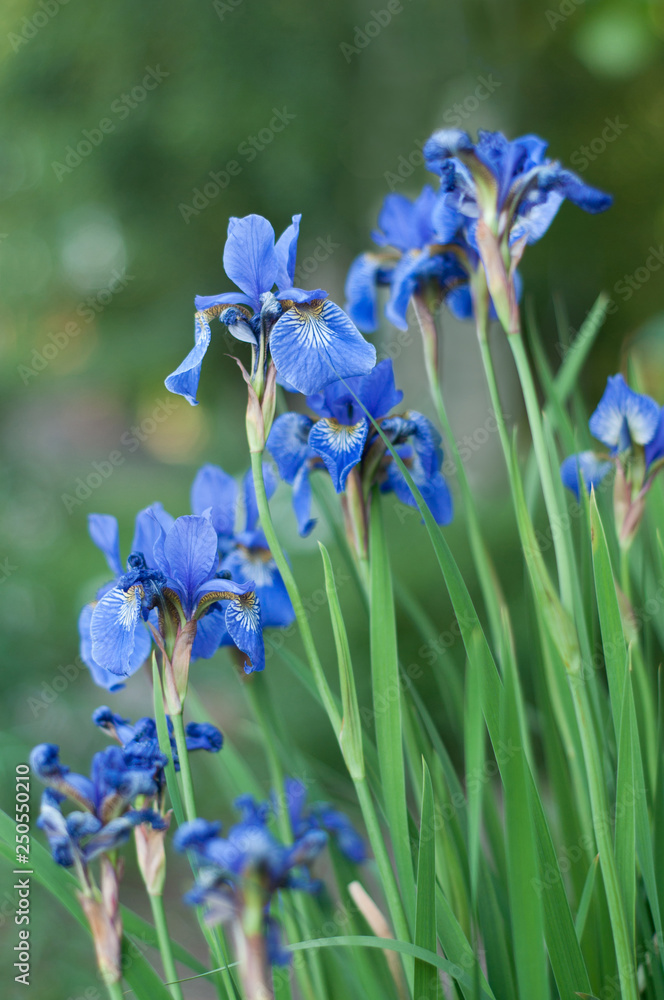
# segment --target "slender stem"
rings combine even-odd
[[[500,610],[502,592],[498,578],[482,534],[473,494],[471,490],[446,410],[437,365],[437,352],[431,348],[431,340],[437,336],[434,318],[422,299],[417,295],[412,298],[423,338],[425,363],[430,392],[446,442],[451,451],[463,499],[464,511],[468,524],[470,545],[490,623],[492,636],[497,645],[500,641],[502,628]]]
[[[162,896],[149,894],[153,917],[158,939],[160,952],[165,975],[171,993],[175,1000],[183,1000],[183,995],[180,985],[177,981],[177,973],[171,947],[170,937],[168,931]]]
[[[171,715],[180,767],[180,774],[186,818],[190,821],[196,820],[196,811],[193,784],[182,714]]]
[[[125,1000],[123,990],[120,982],[107,982],[106,985],[110,1000]]]
[[[291,601],[308,662],[330,721],[338,738],[341,728],[341,719],[316,649],[313,635],[296,581],[277,536],[271,516],[264,483],[262,465],[262,452],[251,452],[251,459],[254,485],[261,526]]]
[[[643,735],[641,741],[642,751],[647,763],[649,778],[654,788],[657,771],[658,747],[656,710],[657,698],[653,692],[642,653],[641,637],[639,636],[631,645],[632,660],[637,687],[639,708],[643,723]],[[633,595],[630,571],[630,549],[620,549],[620,575],[621,587],[631,607],[633,607]]]
[[[551,527],[560,583],[561,602],[570,613],[574,608],[572,569],[563,532],[555,529],[559,517],[553,474],[544,435],[540,406],[529,361],[527,357],[521,334],[512,334],[508,338],[515,361],[522,389],[532,436],[533,445],[539,470],[547,513]]]

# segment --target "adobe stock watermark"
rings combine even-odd
[[[339,48],[347,63],[352,61],[353,56],[358,55],[392,22],[394,16],[403,12],[404,8],[401,0],[388,0],[386,7],[379,10],[371,9],[370,18],[363,26],[355,26],[353,37],[353,43],[341,42]]]
[[[18,52],[20,48],[28,44],[38,33],[44,27],[58,14],[62,6],[68,4],[71,0],[39,0],[38,9],[29,17],[22,17],[21,26],[17,32],[8,32],[7,37],[14,52]]]
[[[548,9],[544,13],[550,28],[554,31],[572,15],[576,12],[576,10],[586,2],[586,0],[561,0],[556,10]]]
[[[607,117],[604,121],[604,126],[600,134],[594,138],[587,144],[580,147],[571,154],[569,158],[571,164],[579,173],[583,173],[588,167],[593,162],[606,151],[608,145],[612,143],[628,129],[628,124],[620,121],[620,116],[616,115],[613,119]]]
[[[164,80],[170,76],[170,72],[161,69],[159,64],[154,68],[149,66],[145,67],[146,72],[142,80],[127,93],[123,93],[110,104],[109,112],[113,117],[104,116],[94,128],[82,130],[82,137],[75,145],[71,144],[66,147],[63,161],[52,161],[51,166],[56,177],[60,182],[87,158],[95,148],[101,145],[107,135],[112,134],[117,128],[118,123],[126,119],[147,97],[150,92],[155,90]]]
[[[240,175],[245,165],[251,162],[272,143],[276,135],[283,131],[297,116],[293,113],[288,111],[287,107],[279,108],[274,107],[272,111],[272,117],[267,125],[259,130],[257,134],[248,136],[237,146],[237,153],[241,159],[230,159],[220,171],[210,171],[208,180],[200,187],[195,187],[191,193],[191,204],[179,203],[178,209],[185,223],[189,224],[191,217],[197,217],[204,210],[230,185],[232,178]]]
[[[441,117],[444,124],[448,126],[457,128],[462,126],[479,108],[482,103],[490,98],[503,83],[490,74],[477,77],[475,87],[464,99],[456,102],[443,112]],[[394,191],[397,187],[412,176],[416,168],[421,167],[424,163],[424,156],[422,150],[428,136],[423,139],[414,141],[414,148],[406,155],[400,155],[393,171],[385,171],[383,176],[390,191]]]
[[[34,718],[38,718],[44,712],[77,680],[80,675],[88,671],[79,654],[72,663],[58,666],[55,673],[49,681],[44,681],[36,691],[27,697],[27,704],[31,711]]]
[[[245,0],[214,0],[212,6],[216,13],[220,21],[223,21],[226,15],[235,11]]]
[[[121,435],[119,448],[113,449],[104,459],[92,462],[90,472],[84,477],[78,476],[72,486],[72,493],[61,493],[61,499],[68,515],[88,500],[97,489],[112,476],[116,469],[125,464],[128,455],[136,451],[180,406],[180,400],[170,396],[166,400],[158,399],[151,413]]]
[[[63,329],[47,334],[48,342],[40,349],[33,347],[29,363],[17,365],[17,371],[24,385],[28,385],[30,380],[45,370],[52,361],[69,346],[71,342],[84,332],[84,325],[72,320],[64,324]],[[133,276],[117,269],[113,271],[109,284],[83,300],[76,306],[75,313],[83,319],[83,324],[90,324],[99,316],[118,294],[126,288],[129,282],[135,280]]]

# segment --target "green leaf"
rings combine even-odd
[[[575,928],[579,941],[582,939],[585,928],[586,921],[594,889],[596,876],[599,864],[599,856],[597,855],[593,860],[588,870],[575,921]]]
[[[483,774],[485,761],[485,731],[482,711],[481,690],[478,677],[477,657],[469,662],[466,675],[466,692],[464,740],[466,775],[477,776]],[[480,842],[482,815],[482,803],[484,783],[480,780],[466,780],[466,792],[468,804],[468,853],[473,910],[476,905],[480,854]]]
[[[531,800],[527,781],[525,743],[521,730],[515,673],[509,668],[505,676],[501,713],[503,742],[514,749],[501,770],[505,796],[505,821],[507,848],[509,903],[517,981],[521,1000],[530,1000],[535,997],[545,997],[548,991],[546,954],[544,946],[544,925],[541,895],[538,891],[538,868]]]
[[[362,780],[365,774],[360,716],[347,633],[340,606],[332,566],[328,552],[323,543],[319,542],[324,568],[325,582],[338,662],[343,711],[342,728],[338,736],[340,746],[350,775],[353,780]]]
[[[602,641],[616,739],[619,739],[621,715],[624,709],[624,692],[627,664],[627,652],[620,610],[606,536],[598,508],[594,490],[590,498],[591,541],[596,597],[599,616]]]
[[[143,942],[128,938],[125,934],[122,941],[122,968],[124,978],[129,985],[137,1000],[172,1000],[171,994],[151,965],[147,962],[142,953]]]
[[[473,984],[468,974],[456,964],[440,957],[436,953],[413,944],[389,938],[382,938],[366,936],[339,936],[335,937],[321,938],[293,944],[287,946],[288,950],[295,952],[311,948],[356,947],[374,948],[393,951],[410,956],[442,971],[461,984],[471,988]],[[481,986],[481,996],[487,1000],[493,1000],[491,993]]]
[[[633,756],[634,738],[632,731],[632,715],[630,702],[632,697],[632,686],[629,677],[623,687],[624,693],[620,723],[618,747],[618,772],[616,778],[616,817],[615,840],[616,862],[625,909],[625,915],[632,945],[634,948],[636,931],[636,793],[634,778],[634,760]]]
[[[398,660],[396,626],[391,573],[381,508],[378,497],[374,496],[371,507],[370,528],[370,568],[371,584],[370,615],[370,645],[376,738],[385,810],[407,920],[412,930],[415,910],[415,893],[406,800],[405,772],[402,739],[401,690]]]
[[[426,763],[423,758],[422,763],[422,801],[417,874],[416,912],[414,942],[418,946],[435,954],[437,941],[436,928],[436,871],[434,817],[434,803],[431,779]],[[416,959],[414,965],[414,996],[421,1000],[437,1000],[440,996],[440,984],[439,977],[428,962]]]

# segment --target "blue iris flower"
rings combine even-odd
[[[468,134],[457,128],[435,131],[425,144],[423,151],[427,168],[441,176],[441,188],[435,214],[437,238],[443,243],[457,234],[459,214],[465,219],[465,238],[477,250],[475,234],[478,219],[482,217],[501,243],[505,241],[509,247],[534,243],[543,237],[565,198],[590,213],[603,212],[613,203],[610,196],[587,184],[575,174],[546,156],[547,142],[535,135],[524,135],[510,142],[499,132],[479,131],[477,143],[473,143]]]
[[[117,587],[119,581],[125,574],[120,554],[118,519],[110,515],[92,513],[88,518],[88,528],[91,539],[105,556],[113,579],[99,590],[95,601],[86,605],[82,610],[78,621],[81,658],[88,668],[96,684],[111,691],[125,687],[121,677],[107,669],[95,659],[92,649],[91,622],[96,603],[110,591]],[[160,523],[166,530],[172,525],[173,519],[158,502],[136,514],[134,534],[130,552],[143,554],[147,568],[157,569],[152,554]],[[146,626],[135,631],[133,648],[126,661],[126,677],[138,671],[150,654],[152,641]],[[156,610],[151,617],[152,625],[157,626]]]
[[[629,459],[642,448],[645,468],[641,485],[641,493],[645,493],[649,487],[655,472],[660,468],[658,464],[664,457],[664,412],[651,397],[635,392],[628,386],[621,374],[610,377],[603,395],[589,422],[590,432],[609,449],[604,453],[585,451],[565,459],[561,467],[561,476],[564,484],[579,497],[581,479],[589,490],[600,483],[618,462]]]
[[[452,497],[440,470],[443,458],[440,435],[427,418],[415,411],[408,411],[402,416],[389,417],[390,411],[401,402],[403,395],[395,386],[392,362],[387,359],[378,364],[369,375],[333,383],[321,393],[307,397],[308,406],[319,415],[317,421],[300,413],[288,413],[277,418],[268,437],[267,446],[275,461],[282,479],[293,486],[293,503],[300,533],[305,536],[316,523],[310,518],[311,491],[309,476],[311,471],[322,466],[326,468],[338,493],[344,492],[350,472],[360,465],[360,474],[380,483],[382,492],[394,491],[401,502],[412,506],[416,504],[405,479],[358,403],[358,398],[387,435],[404,461],[439,525],[449,523],[452,517]]]
[[[155,776],[156,763],[154,758],[138,760],[118,747],[110,747],[93,757],[90,777],[71,772],[59,759],[59,747],[46,743],[34,748],[30,756],[31,770],[48,788],[43,794],[38,825],[46,832],[54,860],[65,867],[75,866],[84,873],[88,864],[101,854],[107,854],[128,840],[132,829],[140,823],[149,823],[154,829],[164,829],[166,824],[159,814],[150,809],[135,809],[131,806],[137,796],[153,797],[159,792]],[[61,805],[67,798],[79,808],[67,815],[62,814]]]
[[[241,490],[233,477],[217,466],[207,464],[200,469],[193,482],[191,492],[192,511],[198,515],[209,509],[210,518],[218,537],[218,547],[221,558],[221,572],[242,583],[253,583],[260,603],[263,628],[285,628],[294,621],[294,612],[281,576],[273,559],[263,532],[258,523],[258,511],[252,475],[250,471],[243,477]],[[275,491],[277,482],[272,466],[264,462],[263,471],[268,499]],[[244,519],[240,530],[236,530],[237,510],[243,507]],[[226,631],[220,645],[233,644],[230,635]],[[199,639],[197,635],[193,652],[197,656]]]
[[[310,830],[322,829],[333,836],[340,851],[353,863],[360,864],[367,859],[366,847],[363,839],[345,814],[328,803],[317,802],[307,806],[307,792],[304,784],[296,779],[286,778],[284,782],[284,791],[293,835],[296,840],[303,836]]]
[[[307,291],[293,286],[300,215],[293,216],[292,223],[277,241],[271,224],[262,216],[250,215],[243,218],[230,218],[223,258],[225,273],[240,290],[217,295],[196,297],[195,346],[183,362],[165,381],[167,388],[195,405],[202,361],[211,340],[210,321],[217,316],[236,339],[252,344],[253,376],[261,363],[266,366],[270,355],[281,380],[301,393],[317,392],[336,378],[367,373],[375,365],[375,350],[364,339],[348,316],[319,289]],[[276,284],[279,293],[272,293]]]
[[[96,604],[91,618],[92,656],[112,674],[127,676],[131,668],[137,636],[151,610],[158,607],[160,626],[176,617],[181,626],[196,621],[196,638],[200,638],[197,656],[210,656],[218,647],[226,631],[235,645],[250,658],[244,667],[247,672],[264,669],[264,657],[260,605],[251,582],[237,583],[220,573],[217,535],[209,516],[186,515],[165,526],[157,521],[157,535],[152,548],[151,566],[139,552],[130,556],[131,569]],[[217,601],[226,603],[223,615],[209,613]]]
[[[290,845],[283,845],[268,829],[266,811],[258,807],[250,797],[241,797],[235,804],[243,813],[241,821],[230,829],[227,837],[220,836],[221,824],[200,819],[183,824],[175,834],[174,845],[178,851],[191,851],[201,867],[196,883],[184,899],[192,905],[204,905],[206,910],[206,921],[212,924],[235,922],[241,926],[246,899],[245,888],[250,885],[253,893],[258,892],[260,909],[269,960],[272,964],[287,964],[289,956],[280,945],[277,924],[269,914],[270,903],[277,891],[296,889],[314,892],[320,888],[320,883],[309,876],[308,869],[327,844],[327,835],[322,829],[308,829]]]
[[[165,786],[165,774],[164,770],[167,760],[160,750],[157,729],[155,720],[149,717],[143,717],[133,724],[128,720],[114,713],[106,706],[101,706],[93,712],[92,721],[106,733],[117,740],[121,746],[127,763],[140,768],[154,768],[154,778],[159,797],[163,793]],[[209,752],[218,752],[223,744],[223,737],[218,728],[211,724],[190,722],[185,729],[187,751],[205,750]],[[171,757],[176,771],[180,771],[180,763],[171,719],[167,716]]]
[[[346,282],[346,311],[362,331],[371,332],[377,328],[378,320],[377,308],[378,288],[383,285],[389,286],[390,294],[385,310],[387,318],[400,329],[407,329],[406,313],[411,297],[427,287],[434,288],[457,318],[466,319],[473,315],[469,286],[469,257],[476,258],[476,254],[465,244],[461,234],[463,218],[457,214],[455,230],[446,233],[441,241],[436,231],[435,211],[438,201],[432,187],[427,184],[414,202],[398,192],[386,196],[378,220],[379,228],[371,236],[383,250],[361,254],[351,265]]]

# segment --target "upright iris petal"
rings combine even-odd
[[[621,374],[608,378],[607,386],[598,406],[589,421],[589,427],[592,434],[606,445],[616,451],[622,451],[629,447],[632,442],[639,445],[646,445],[656,433],[659,417],[659,407],[652,399],[633,390],[626,384]]]
[[[259,310],[261,295],[272,288],[276,281],[279,268],[279,263],[275,250],[275,236],[273,228],[266,218],[258,215],[250,215],[243,218],[230,218],[228,230],[228,236],[224,249],[223,261],[226,274],[248,297],[254,309]]]

